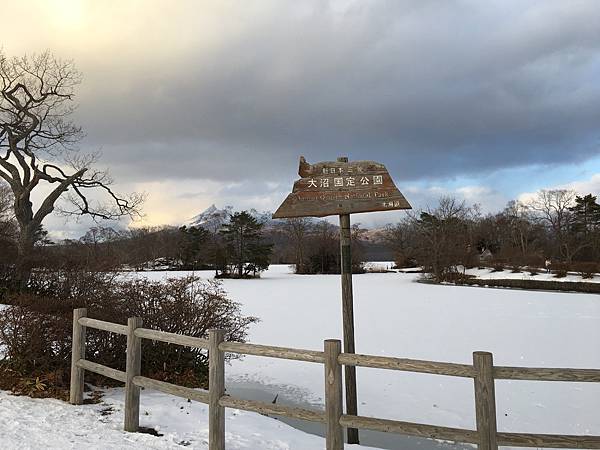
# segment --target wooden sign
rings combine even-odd
[[[304,157],[300,157],[299,170],[300,179],[295,182],[291,193],[273,215],[273,218],[312,217],[318,217],[365,212],[411,209],[411,206],[396,186],[384,165],[373,161],[331,161],[312,164],[307,163]]]

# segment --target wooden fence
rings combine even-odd
[[[600,449],[600,436],[563,435],[498,432],[496,426],[495,380],[522,380],[576,382],[600,382],[600,369],[534,368],[493,366],[492,353],[474,352],[472,365],[342,353],[340,340],[325,340],[323,351],[316,351],[224,341],[224,332],[220,330],[209,330],[209,340],[143,328],[141,318],[129,318],[127,326],[88,318],[86,309],[74,309],[70,402],[77,405],[83,403],[84,372],[87,370],[125,383],[125,401],[124,430],[137,431],[139,427],[140,388],[146,388],[209,404],[209,450],[225,450],[225,407],[322,423],[326,426],[326,450],[344,449],[343,428],[354,428],[474,444],[484,450],[496,449],[500,446]],[[463,429],[343,414],[342,369],[344,365],[469,378],[474,379],[476,430]],[[225,394],[225,353],[260,356],[315,363],[324,365],[325,391],[325,411],[291,407],[237,398]],[[146,339],[209,350],[209,391],[197,390],[147,378],[140,375],[142,339]],[[126,372],[101,365],[85,359],[85,336],[87,327],[98,329],[127,336]]]

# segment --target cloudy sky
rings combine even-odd
[[[102,163],[110,168],[120,191],[147,191],[145,224],[180,224],[213,203],[262,210],[275,210],[297,178],[298,157],[303,154],[311,163],[347,155],[352,159],[373,159],[386,164],[397,185],[414,206],[424,206],[443,194],[454,194],[493,212],[509,200],[536,189],[564,186],[600,193],[600,1],[548,0],[451,1],[447,0],[336,1],[270,0],[240,1],[25,0],[2,5],[3,20],[0,43],[8,56],[49,49],[59,56],[73,59],[85,77],[78,91],[76,120],[87,132],[81,151],[102,150]],[[377,225],[400,218],[402,213],[374,213],[358,218],[364,224]],[[51,225],[56,232],[75,233],[82,225],[55,219]]]

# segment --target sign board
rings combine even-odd
[[[373,161],[355,161],[349,162],[331,161],[312,164],[307,163],[304,157],[300,157],[299,170],[300,179],[295,182],[291,193],[273,215],[273,218],[312,217],[320,217],[365,212],[411,209],[411,206],[396,186],[384,165]]]

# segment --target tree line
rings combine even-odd
[[[479,266],[516,269],[520,267],[546,268],[549,262],[554,270],[596,272],[600,261],[600,207],[594,194],[580,195],[568,190],[543,190],[527,201],[511,201],[498,213],[482,214],[478,205],[471,205],[451,197],[443,197],[436,206],[407,214],[402,221],[386,226],[383,243],[393,254],[397,267],[421,266],[437,280],[444,280],[465,268]],[[298,274],[339,273],[339,228],[328,221],[304,218],[271,221],[244,211],[231,213],[218,226],[144,227],[121,230],[99,226],[89,229],[82,237],[51,244],[42,228],[35,235],[34,265],[40,267],[46,265],[83,268],[91,270],[214,270],[217,277],[255,277],[271,263],[293,264]],[[17,246],[18,233],[11,209],[10,190],[0,188],[0,262],[10,264],[18,253]],[[359,273],[366,257],[365,250],[370,244],[365,237],[365,230],[356,224],[352,226],[353,244],[353,270]]]
[[[87,270],[98,271],[163,269],[170,270],[199,270],[214,269],[218,278],[234,277],[239,278],[255,277],[269,266],[273,246],[262,233],[263,224],[243,210],[234,214],[219,229],[212,231],[200,226],[164,227],[144,227],[119,230],[111,227],[95,226],[91,228],[79,239],[69,239],[56,243],[42,237],[46,235],[43,231],[35,242],[31,259],[33,268],[58,268],[68,270]],[[10,266],[14,261],[13,257],[17,254],[17,245],[14,233],[1,234],[0,240],[10,250],[0,256],[0,262]]]
[[[466,268],[478,266],[491,266],[497,269],[510,268],[516,271],[522,268],[549,268],[562,272],[572,270],[590,274],[598,271],[600,259],[600,207],[594,194],[580,195],[570,190],[540,190],[528,201],[510,201],[501,212],[483,215],[477,205],[470,205],[451,197],[442,197],[436,207],[409,214],[404,220],[387,228],[387,240],[394,250],[398,266],[420,265],[436,280],[441,281],[454,277],[456,273]]]
[[[298,274],[336,273],[340,272],[339,249],[339,228],[328,221],[304,218],[272,221],[261,217],[255,217],[247,211],[230,212],[219,225],[212,221],[209,225],[139,227],[123,230],[105,226],[94,226],[78,239],[68,239],[55,243],[47,239],[47,234],[42,228],[36,235],[31,260],[32,267],[47,267],[101,271],[130,270],[214,270],[217,278],[234,277],[248,278],[257,276],[272,263],[293,264]],[[13,264],[18,254],[18,229],[10,213],[9,190],[0,191],[0,202],[4,201],[6,214],[0,217],[0,244],[4,250],[0,253],[0,264],[7,266]],[[352,228],[353,242],[353,267],[355,272],[360,272],[364,256],[364,230],[356,223]]]

